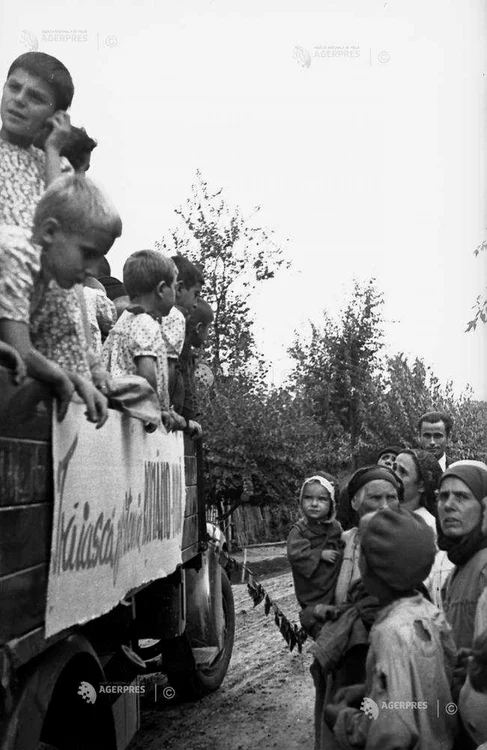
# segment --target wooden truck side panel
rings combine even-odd
[[[51,414],[49,404],[39,402],[39,396],[47,396],[46,391],[32,381],[19,388],[11,384],[8,371],[0,367],[0,613],[0,647],[15,638],[23,653],[34,655],[43,644],[42,633],[45,613],[53,512],[53,490],[50,427]],[[183,531],[182,558],[184,563],[199,553],[201,524],[201,506],[197,485],[197,459],[192,441],[185,440],[186,505]],[[102,429],[109,429],[109,423]]]

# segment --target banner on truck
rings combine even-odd
[[[181,562],[181,550],[185,502],[184,443],[182,434],[165,434],[161,429],[147,435],[140,421],[111,411],[108,423],[100,430],[86,420],[84,406],[72,403],[64,420],[59,423],[54,413],[52,435],[54,487],[54,507],[46,618],[46,637],[50,636],[75,624],[81,624],[108,612],[120,602],[128,592],[150,581],[171,574]]]

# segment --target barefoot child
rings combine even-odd
[[[292,569],[296,597],[303,610],[300,616],[301,622],[314,638],[321,627],[314,617],[315,605],[333,603],[335,586],[341,563],[343,544],[341,540],[342,528],[335,518],[338,487],[336,481],[330,474],[318,473],[305,481],[301,489],[299,503],[304,516],[291,529],[287,542],[287,553]]]

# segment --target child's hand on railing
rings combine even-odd
[[[201,438],[203,433],[202,427],[198,422],[191,420],[187,420],[187,424],[186,427],[185,432],[191,439],[197,440]]]
[[[22,358],[15,348],[0,340],[0,363],[5,362],[8,367],[13,370],[12,376],[15,384],[20,385],[25,378],[27,373],[26,366]]]

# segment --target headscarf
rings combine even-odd
[[[392,484],[397,491],[400,502],[402,502],[403,492],[403,485],[401,480],[396,476],[392,470],[387,467],[375,466],[362,467],[355,472],[351,478],[348,484],[349,497],[351,501],[359,490],[368,483],[375,480],[383,480]]]
[[[299,505],[301,507],[304,490],[309,483],[318,482],[321,486],[325,488],[330,496],[331,503],[330,512],[328,516],[327,521],[334,519],[336,515],[336,501],[339,491],[338,481],[331,475],[325,472],[317,472],[313,475],[305,480],[301,488],[299,496]]]
[[[436,548],[433,531],[419,515],[400,507],[396,509],[388,508],[364,517],[361,522],[361,546],[366,562],[372,573],[394,591],[409,591],[419,587],[429,574],[435,558]]]
[[[459,538],[450,538],[444,535],[439,522],[437,522],[438,538],[437,542],[440,549],[447,551],[448,558],[457,566],[462,566],[475,554],[482,549],[487,548],[487,538],[482,531],[482,513],[478,523],[470,532]],[[449,477],[459,478],[471,491],[481,506],[483,497],[487,497],[487,465],[477,461],[459,461],[451,465],[444,473],[440,482],[440,490],[442,482]]]

